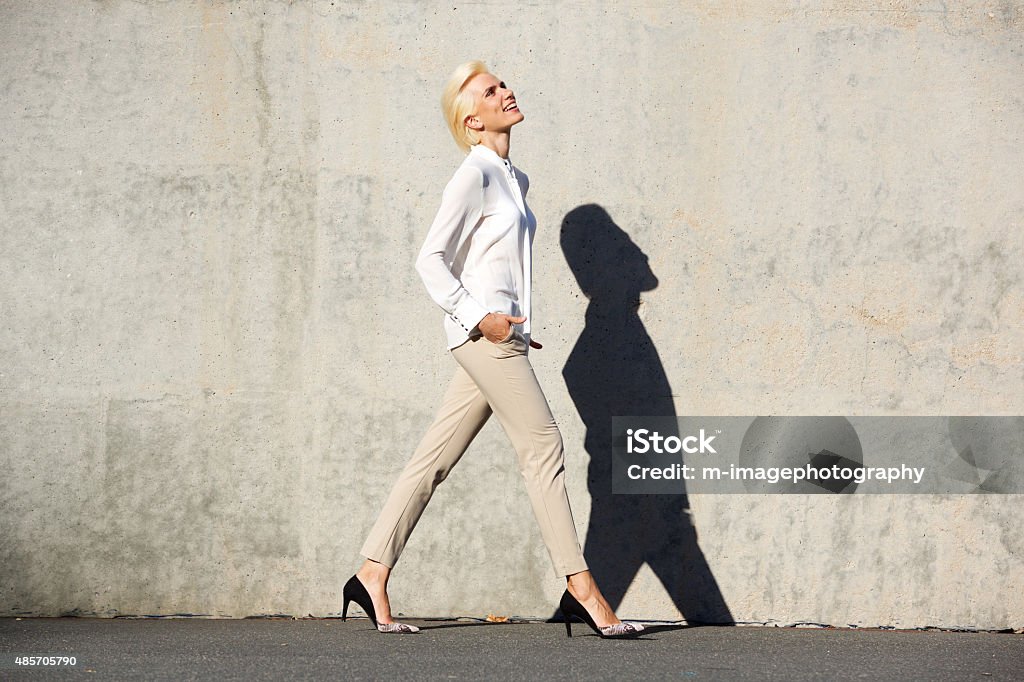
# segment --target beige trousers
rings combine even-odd
[[[579,543],[564,482],[564,462],[562,438],[528,358],[528,344],[515,326],[509,338],[495,344],[482,337],[472,338],[451,351],[458,365],[436,417],[400,475],[359,554],[393,568],[435,489],[448,475],[492,413],[496,414],[517,453],[519,470],[524,477],[530,501],[557,576],[566,576],[588,569]]]

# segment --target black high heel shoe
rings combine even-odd
[[[644,626],[639,623],[625,621],[599,629],[593,619],[582,604],[566,589],[560,600],[560,606],[565,622],[567,636],[571,638],[571,616],[577,616],[587,623],[594,632],[604,638],[633,636],[644,630]]]
[[[420,631],[418,627],[398,622],[383,624],[377,622],[372,600],[365,587],[355,574],[353,575],[344,586],[343,593],[344,603],[342,617],[342,621],[346,621],[347,613],[350,602],[355,601],[366,613],[378,631],[384,633],[415,633]]]

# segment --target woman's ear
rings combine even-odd
[[[464,125],[472,130],[479,131],[483,129],[483,127],[480,121],[476,115],[471,115],[466,117],[464,121]]]

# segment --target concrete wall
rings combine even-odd
[[[330,615],[341,609],[341,586],[361,561],[356,553],[395,477],[429,421],[454,365],[444,348],[440,314],[411,267],[444,185],[461,158],[439,119],[439,86],[456,63],[480,57],[515,88],[527,120],[514,130],[512,159],[532,177],[530,204],[539,219],[534,330],[544,349],[530,354],[565,437],[570,497],[595,570],[622,615],[636,618],[998,628],[1024,624],[1021,496],[750,495],[641,498],[607,495],[605,418],[627,407],[671,414],[1023,414],[1024,229],[1024,2],[902,2],[601,3],[235,2],[28,2],[0,1],[0,306],[0,536],[0,613],[9,614]],[[392,579],[392,604],[403,614],[550,616],[559,592],[507,440],[492,422],[435,496]],[[568,264],[590,247],[611,284],[588,302]]]

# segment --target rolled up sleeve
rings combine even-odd
[[[468,332],[473,330],[490,311],[472,297],[452,273],[451,267],[466,231],[473,228],[481,216],[483,197],[483,175],[480,170],[471,166],[462,166],[456,172],[443,191],[441,204],[416,260],[416,268],[431,298],[450,316]]]

